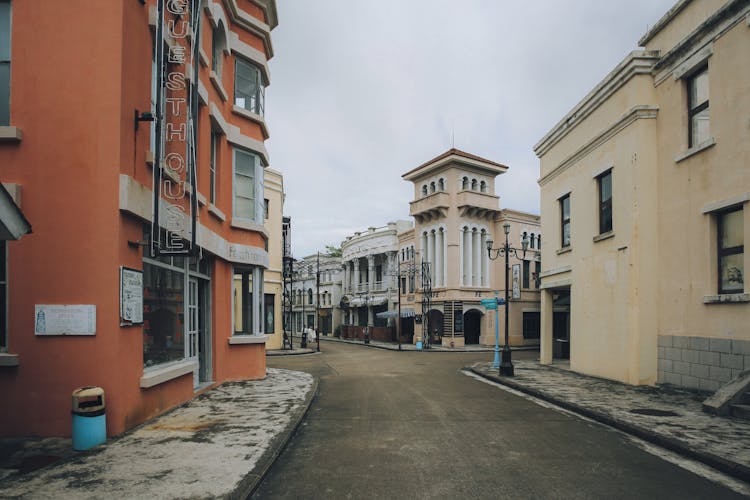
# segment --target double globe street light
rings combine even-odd
[[[509,256],[511,255],[520,260],[524,260],[529,243],[529,241],[525,236],[522,242],[522,253],[519,258],[518,249],[510,246],[509,241],[510,223],[506,222],[503,225],[505,236],[505,242],[502,247],[495,249],[492,248],[494,243],[493,239],[487,239],[486,244],[489,260],[495,260],[504,255],[505,267],[505,316],[504,320],[505,334],[505,341],[502,353],[502,361],[499,368],[500,375],[510,376],[514,376],[514,367],[512,363],[512,356],[509,344]]]

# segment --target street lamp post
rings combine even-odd
[[[505,341],[502,353],[502,360],[499,371],[500,375],[510,376],[514,376],[514,368],[512,362],[512,357],[509,345],[509,257],[511,254],[516,258],[520,260],[524,260],[528,246],[528,238],[522,239],[522,249],[523,253],[521,257],[518,256],[519,249],[510,246],[509,241],[510,223],[506,221],[503,225],[505,236],[505,242],[502,248],[494,249],[492,247],[494,242],[490,238],[486,242],[489,260],[497,260],[500,256],[504,256],[505,268],[505,326]]]

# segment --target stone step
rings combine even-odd
[[[750,420],[750,405],[742,404],[731,404],[731,414],[732,416],[748,420]]]

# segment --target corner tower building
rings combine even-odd
[[[486,314],[480,299],[503,295],[505,274],[501,261],[490,261],[487,249],[488,239],[500,246],[505,237],[503,224],[510,223],[509,241],[512,246],[519,247],[524,236],[531,244],[523,260],[510,260],[511,272],[516,271],[516,293],[510,306],[509,342],[514,345],[538,342],[539,309],[537,288],[532,277],[538,266],[536,256],[541,241],[539,216],[499,208],[499,198],[494,194],[496,177],[508,171],[507,166],[455,149],[449,150],[401,176],[414,184],[414,199],[410,204],[410,214],[415,220],[413,245],[417,251],[413,260],[408,252],[399,250],[399,262],[416,268],[418,288],[417,301],[422,303],[422,314],[415,326],[415,341],[424,340],[450,347],[460,347],[466,344],[495,344],[495,315]],[[403,241],[404,250],[410,249],[413,242]],[[502,308],[501,322],[506,309]]]

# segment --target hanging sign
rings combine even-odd
[[[520,284],[520,264],[514,264],[512,267],[512,299],[520,299],[521,295]]]
[[[196,185],[195,130],[196,114],[198,110],[197,91],[199,28],[200,13],[198,0],[157,0],[156,64],[159,69],[156,104],[156,144],[153,186],[153,213],[151,255],[170,255],[191,254],[196,247],[197,192]],[[193,74],[192,83],[186,75]]]

